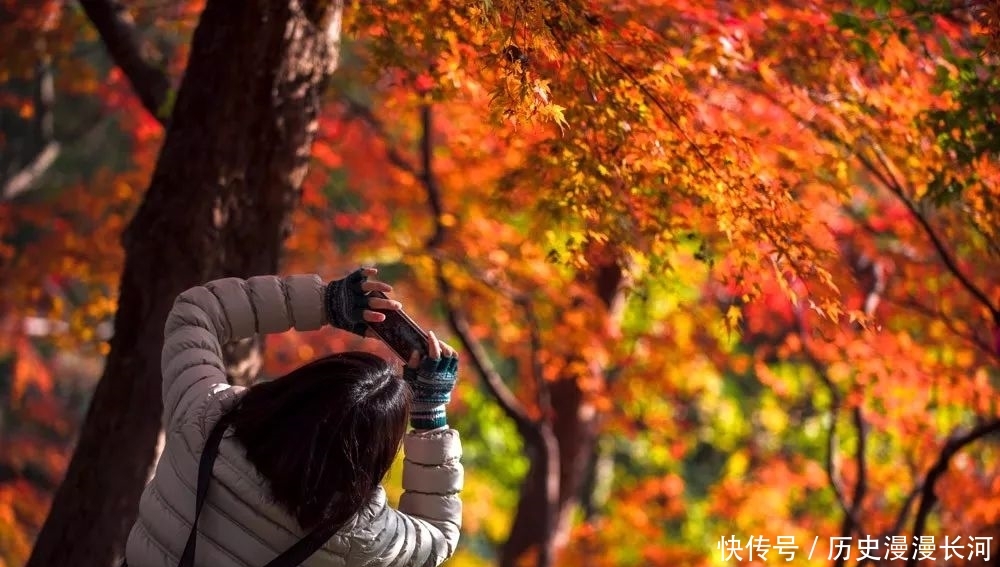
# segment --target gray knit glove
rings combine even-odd
[[[457,381],[458,358],[454,356],[437,359],[423,358],[416,368],[406,367],[404,371],[404,379],[410,386],[413,394],[410,415],[410,424],[415,429],[434,429],[447,425],[445,408],[451,400],[451,393]]]
[[[360,269],[353,272],[343,279],[335,280],[328,283],[325,290],[324,305],[327,319],[331,326],[354,333],[360,336],[365,336],[367,325],[363,318],[363,311],[368,308],[369,299],[361,287],[367,278]]]

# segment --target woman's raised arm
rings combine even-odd
[[[447,425],[446,409],[457,381],[458,359],[453,348],[439,341],[431,331],[429,356],[419,361],[413,358],[404,375],[412,390],[410,422],[413,429],[404,437],[403,491],[397,511],[387,504],[369,528],[373,533],[366,535],[370,542],[364,552],[363,563],[375,567],[436,567],[455,554],[460,536],[463,506],[460,494],[464,484],[464,469],[461,462],[462,448],[459,433]]]
[[[233,278],[218,279],[189,289],[178,296],[166,320],[161,365],[165,424],[171,424],[189,408],[193,402],[219,390],[229,387],[222,355],[222,345],[258,334],[282,333],[292,328],[298,331],[313,331],[327,324],[364,336],[365,320],[381,320],[382,314],[364,310],[369,305],[364,293],[371,290],[392,291],[388,284],[366,279],[376,273],[370,268],[355,271],[347,277],[327,284],[317,275],[258,276],[247,279]],[[370,306],[382,309],[399,309],[398,302],[373,299]]]

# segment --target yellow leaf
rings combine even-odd
[[[739,307],[735,305],[731,305],[728,309],[726,313],[726,317],[727,323],[731,326],[735,326],[741,321],[742,317],[742,313]]]

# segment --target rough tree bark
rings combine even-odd
[[[274,273],[306,170],[325,78],[336,67],[342,0],[208,0],[193,38],[189,64],[175,101],[166,136],[147,194],[122,239],[126,254],[110,354],[84,423],[74,456],[29,560],[27,567],[108,567],[119,559],[155,455],[162,408],[159,363],[164,321],[175,296],[188,287],[219,277]]]
[[[558,500],[556,517],[549,531],[544,528],[546,505],[545,492],[549,465],[543,457],[545,453],[530,437],[524,437],[530,456],[529,470],[522,483],[517,508],[510,533],[501,550],[500,567],[516,567],[524,563],[525,558],[547,546],[551,547],[550,553],[556,553],[565,543],[572,512],[580,502],[589,465],[595,453],[599,432],[599,415],[580,388],[578,376],[566,375],[550,385],[551,412],[551,426],[558,448]],[[593,269],[589,272],[581,273],[577,280],[586,283],[601,301],[613,322],[617,319],[622,298],[623,271],[613,259],[598,252],[590,259]],[[600,374],[602,369],[593,369]]]

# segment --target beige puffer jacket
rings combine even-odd
[[[165,445],[152,478],[141,498],[138,518],[128,538],[126,556],[129,567],[176,567],[190,532],[194,512],[198,462],[207,437],[220,416],[232,406],[246,389],[228,385],[219,345],[260,333],[281,333],[292,327],[300,331],[317,330],[327,323],[322,305],[324,282],[315,274],[284,277],[264,276],[247,279],[227,278],[193,288],[180,295],[167,319],[162,357]],[[462,507],[458,494],[463,485],[460,437],[455,430],[444,428],[430,432],[409,432],[404,439],[403,493],[397,510],[388,505],[382,486],[368,506],[304,564],[308,567],[438,566],[454,553],[459,537]],[[195,564],[199,567],[261,567],[306,535],[291,515],[270,500],[266,481],[256,472],[235,440],[227,437],[222,442],[201,518]]]

